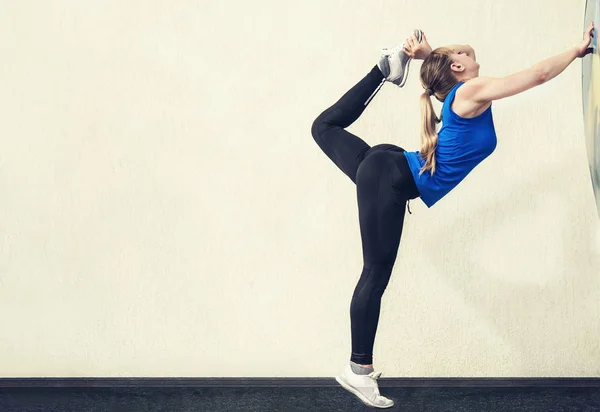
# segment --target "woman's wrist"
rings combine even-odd
[[[419,60],[425,60],[432,52],[432,50],[430,49],[422,49],[424,50],[419,50],[415,55],[414,59]]]

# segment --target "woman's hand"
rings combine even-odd
[[[414,59],[425,60],[429,56],[432,51],[432,49],[427,40],[424,32],[422,32],[422,41],[420,44],[414,34],[406,40],[403,49],[404,53],[410,57]]]
[[[595,36],[594,26],[594,22],[592,21],[589,26],[584,33],[584,39],[581,44],[577,48],[577,57],[581,58],[590,53],[594,52],[594,49],[592,47],[588,48],[591,42],[591,38]]]

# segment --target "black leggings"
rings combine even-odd
[[[362,113],[366,108],[365,103],[378,88],[384,76],[376,65],[368,74],[333,105],[317,117],[312,126],[312,135],[319,146],[330,159],[356,184],[363,257],[363,267],[361,276],[353,294],[350,308],[351,324],[352,351],[350,360],[359,364],[372,364],[372,356],[382,297],[390,278],[400,242],[407,200],[417,198],[419,194],[404,154],[404,149],[391,144],[382,144],[371,147],[360,138],[343,129],[351,125]]]

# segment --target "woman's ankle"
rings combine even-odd
[[[352,361],[350,361],[350,366],[352,370],[355,374],[366,375],[370,373],[374,372],[373,366],[372,364],[368,365],[364,365],[358,364]]]

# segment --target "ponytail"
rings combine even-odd
[[[420,76],[422,85],[425,91],[420,97],[421,105],[422,122],[421,137],[421,156],[425,161],[425,165],[421,168],[419,176],[430,169],[432,177],[436,170],[436,149],[438,145],[438,134],[436,130],[437,124],[441,123],[441,119],[436,116],[431,99],[432,94],[439,102],[445,102],[447,96],[458,82],[451,69],[453,49],[442,47],[432,51],[432,52],[424,61],[421,67]]]
[[[436,116],[428,89],[421,96],[422,129],[421,130],[421,156],[426,161],[425,165],[421,168],[419,175],[430,169],[432,176],[435,172],[436,168],[436,160],[435,153],[438,141],[438,135],[436,131],[436,126],[441,120]]]

